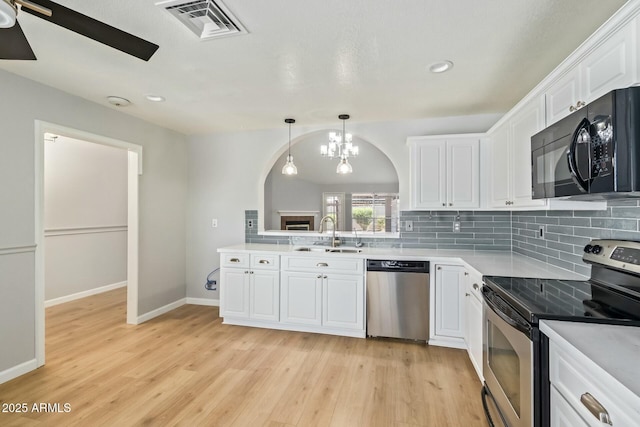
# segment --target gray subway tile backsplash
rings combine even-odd
[[[582,262],[581,258],[584,246],[593,238],[608,238],[640,241],[640,201],[633,199],[608,201],[606,211],[484,211],[480,212],[460,211],[461,232],[453,232],[453,224],[458,213],[454,211],[402,211],[400,217],[400,237],[391,239],[365,237],[361,239],[365,246],[378,247],[395,247],[432,249],[509,250],[585,275],[590,275],[590,267]],[[250,243],[270,243],[287,245],[291,242],[288,237],[258,235],[258,211],[249,209],[245,214],[245,242]],[[413,221],[413,231],[404,231],[406,221]],[[345,238],[345,245],[355,244],[355,238]],[[254,221],[254,228],[247,228],[249,218]]]

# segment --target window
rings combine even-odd
[[[352,228],[358,231],[371,232],[399,232],[399,197],[397,193],[386,193],[382,194],[368,193],[352,193],[351,208]]]

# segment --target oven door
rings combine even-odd
[[[498,422],[497,418],[501,419],[510,427],[531,427],[533,423],[533,343],[530,337],[531,325],[496,294],[485,286],[483,290],[484,304],[483,346],[483,371],[488,392],[500,414],[498,418],[487,414],[494,422]]]

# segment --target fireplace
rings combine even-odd
[[[281,230],[298,231],[309,231],[314,230],[314,215],[308,216],[281,216]]]

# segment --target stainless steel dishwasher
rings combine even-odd
[[[428,341],[429,335],[429,262],[425,261],[367,260],[367,336],[376,337],[387,337]]]

